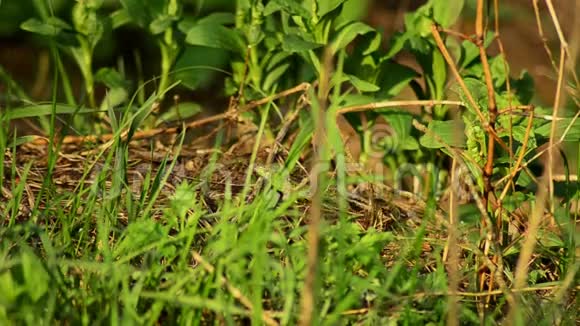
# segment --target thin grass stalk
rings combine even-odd
[[[306,275],[302,295],[300,318],[299,322],[301,326],[309,326],[313,324],[314,315],[316,304],[317,279],[318,269],[320,235],[322,220],[323,191],[326,177],[325,174],[327,167],[326,161],[327,157],[327,151],[325,139],[326,133],[326,103],[328,94],[332,62],[331,50],[327,48],[324,54],[324,64],[321,70],[318,97],[314,96],[314,92],[310,90],[315,128],[314,135],[315,159],[311,170],[310,180],[315,182],[310,212],[310,218],[307,239],[308,245]]]

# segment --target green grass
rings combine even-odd
[[[297,324],[309,319],[302,304],[313,294],[312,325],[495,325],[504,324],[573,325],[577,323],[578,213],[571,207],[580,201],[580,183],[569,178],[556,184],[553,216],[544,211],[540,181],[532,156],[551,136],[551,124],[538,117],[528,130],[527,116],[502,114],[497,120],[498,136],[530,165],[528,171],[515,174],[500,211],[492,204],[480,208],[489,135],[466,96],[470,91],[487,118],[487,86],[494,91],[500,107],[531,104],[534,88],[529,74],[511,79],[501,56],[490,57],[493,86],[485,85],[478,48],[468,41],[447,43],[468,90],[459,88],[431,34],[432,23],[450,27],[461,13],[464,1],[455,1],[448,11],[446,2],[434,0],[405,18],[405,30],[383,45],[382,34],[342,9],[354,1],[318,1],[308,9],[303,2],[277,1],[265,7],[256,2],[236,1],[236,13],[205,13],[200,3],[193,18],[174,0],[158,6],[126,1],[106,12],[98,2],[76,2],[71,31],[39,2],[34,5],[44,15],[23,22],[22,28],[43,36],[53,55],[50,100],[30,99],[16,79],[0,67],[0,78],[8,87],[6,96],[0,97],[0,191],[0,325],[148,325]],[[137,77],[125,73],[124,64],[92,71],[93,56],[104,33],[130,23],[160,48],[159,62],[143,60],[135,49]],[[209,86],[219,80],[221,94],[233,95],[227,114],[213,121],[209,144],[201,150],[196,142],[208,135],[182,120],[198,114],[203,105],[179,99],[191,91],[217,95]],[[352,162],[336,118],[341,110],[360,138],[362,158],[379,162],[380,171],[373,172]],[[498,148],[492,168],[493,196],[499,197],[505,184],[499,180],[511,174],[517,158]],[[580,127],[570,110],[558,126],[556,135],[574,146]],[[27,118],[43,128],[43,137],[26,135],[11,123]],[[576,159],[561,155],[566,178],[580,175],[580,148]],[[81,71],[83,93],[75,95],[66,62],[76,64]],[[425,106],[410,114],[406,106],[458,97],[458,104]],[[236,120],[253,127],[250,138],[232,137]],[[393,59],[402,50],[414,57],[420,70],[406,66]],[[495,280],[489,292],[478,284],[484,266]],[[464,193],[471,199],[450,206],[448,193]],[[145,83],[144,64],[157,67],[159,75]],[[407,88],[417,96],[410,101],[391,102]],[[465,169],[467,178],[455,182],[455,163]],[[517,281],[521,263],[527,266],[521,287]],[[388,132],[371,130],[382,121],[388,123]],[[65,137],[80,132],[96,136],[84,139]],[[489,226],[497,221],[505,227],[502,234]],[[108,92],[100,98],[95,91],[98,84]],[[548,115],[552,110],[539,107],[534,112]],[[363,113],[357,107],[373,107]],[[542,222],[533,232],[534,221]]]

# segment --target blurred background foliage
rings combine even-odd
[[[54,16],[71,23],[71,10],[76,0],[1,0],[0,5],[0,86],[0,91],[5,90],[8,78],[20,85],[30,97],[39,100],[48,99],[51,91],[49,39],[21,29],[21,23],[32,17]],[[529,0],[501,1],[501,33],[513,74],[517,75],[521,69],[528,69],[535,80],[538,92],[535,100],[545,104],[551,104],[555,93],[555,74],[538,36],[533,9]],[[103,37],[98,43],[93,54],[93,68],[95,72],[102,67],[113,67],[123,70],[130,81],[138,74],[146,81],[159,75],[159,48],[152,34],[134,25],[126,25]],[[230,53],[224,50],[190,45],[181,51],[174,65],[175,78],[181,80],[185,90],[207,89],[212,86],[224,90],[224,71],[230,71]],[[417,8],[425,2],[420,0],[348,0],[344,13],[355,19],[363,19],[383,32],[385,39],[403,27],[403,14]],[[201,17],[214,12],[235,12],[236,0],[184,0],[184,16]],[[571,38],[578,24],[574,25],[575,0],[555,2],[566,35]],[[70,58],[65,58],[65,65],[77,95],[82,95],[82,76]],[[472,33],[472,22],[475,0],[468,0],[458,28],[466,33]],[[200,91],[190,95],[198,100],[209,99],[219,106],[225,102],[226,94],[213,91],[209,94]],[[545,32],[549,45],[558,46],[557,36],[549,21],[545,8],[541,8],[545,19]],[[118,0],[104,0],[100,11],[110,14],[122,6]],[[96,88],[97,97],[104,97],[104,88]],[[404,52],[399,59],[405,61]]]

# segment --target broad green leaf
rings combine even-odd
[[[140,0],[120,0],[121,3],[127,12],[127,13],[131,18],[133,22],[142,27],[144,27],[148,25],[151,19],[151,18],[147,10],[147,6]]]
[[[431,26],[434,24],[431,18],[421,11],[417,11],[405,15],[405,27],[408,32],[412,35],[416,35],[422,38],[427,37],[431,35]],[[415,37],[410,38],[415,40]]]
[[[112,88],[107,91],[106,95],[101,104],[100,110],[104,111],[110,108],[113,108],[125,102],[128,98],[128,93],[126,89],[119,87],[115,87],[117,88]]]
[[[400,142],[401,150],[412,151],[418,150],[419,148],[419,144],[417,140],[413,137],[408,137],[403,140]]]
[[[128,83],[119,72],[112,68],[106,67],[98,70],[95,76],[95,81],[101,82],[110,88],[118,88],[127,87]]]
[[[395,136],[402,139],[411,136],[413,115],[407,112],[399,112],[391,110],[379,113],[388,123],[395,132]]]
[[[461,52],[462,54],[461,59],[459,65],[460,68],[464,68],[471,64],[475,59],[479,57],[479,50],[477,46],[472,42],[468,40],[466,40],[461,43]]]
[[[353,106],[356,105],[363,105],[375,102],[375,98],[373,96],[361,94],[355,94],[351,93],[343,96],[341,99],[340,105],[343,107]]]
[[[394,132],[392,136],[393,141],[395,146],[394,149],[399,150],[415,150],[419,148],[419,145],[414,137],[411,136],[413,115],[407,112],[401,112],[390,110],[381,112],[380,115],[387,121]]]
[[[564,141],[575,141],[577,142],[580,138],[580,118],[575,119],[573,118],[560,118],[560,120],[556,121],[555,136],[555,140],[559,140],[568,128],[570,126],[569,131],[565,134]],[[550,138],[551,128],[552,122],[544,124],[535,130],[536,135],[546,138]]]
[[[505,207],[508,212],[511,212],[515,210],[520,207],[526,201],[527,197],[524,193],[520,192],[515,192],[505,197],[507,198],[501,203],[503,203],[503,207]]]
[[[437,94],[436,92],[437,99],[441,99],[443,95],[443,89],[444,91],[447,75],[447,66],[445,61],[442,55],[439,51],[432,51],[432,64],[433,80],[435,83]]]
[[[445,146],[445,145],[453,147],[465,147],[465,136],[464,131],[465,125],[460,121],[453,120],[443,121],[433,120],[429,122],[428,128],[428,132],[420,137],[420,144],[424,147],[437,149]]]
[[[523,144],[523,143],[525,139],[526,131],[527,129],[525,125],[515,125],[517,126],[512,126],[511,131],[511,133],[514,139],[520,143]],[[536,138],[534,133],[532,129],[529,136],[528,137],[527,143],[527,147],[526,151],[530,151],[529,150],[537,147]],[[508,131],[504,133],[500,133],[499,136],[501,137],[505,136],[509,136],[509,135]]]
[[[447,76],[447,66],[445,61],[442,55],[439,51],[432,51],[432,78],[435,88],[432,92],[432,97],[438,100],[443,99],[446,84]],[[440,118],[444,117],[447,111],[447,106],[443,105],[436,105],[434,108],[435,117]]]
[[[461,43],[461,50],[462,54],[460,62],[459,67],[463,69],[473,63],[479,56],[479,49],[472,41],[466,40]],[[485,36],[484,43],[484,47],[487,48],[491,43],[494,38],[493,32],[488,31]]]
[[[340,15],[336,18],[335,27],[340,27],[350,22],[357,21],[363,21],[367,16],[371,4],[371,0],[346,0],[343,5]]]
[[[42,298],[46,293],[48,291],[50,278],[39,259],[30,251],[26,250],[22,252],[21,257],[22,272],[27,292],[31,299],[35,302]]]
[[[445,39],[445,45],[454,60],[454,62],[459,63],[459,62],[461,58],[461,52],[462,50],[461,45],[456,38],[449,37]]]
[[[375,92],[381,89],[380,88],[380,87],[372,83],[359,78],[354,75],[346,74],[345,75],[355,88],[361,92]]]
[[[299,52],[313,50],[324,45],[308,41],[307,41],[296,35],[285,35],[282,43],[282,47],[284,51],[291,52]]]
[[[490,66],[491,74],[493,78],[493,83],[495,88],[498,89],[504,85],[509,75],[509,65],[503,57],[502,55],[498,55],[490,60]]]
[[[65,22],[55,17],[50,17],[45,23],[35,18],[32,18],[27,20],[21,24],[21,28],[24,30],[41,35],[55,37],[65,30],[72,31],[72,27]]]
[[[406,66],[390,61],[384,61],[380,67],[380,72],[376,83],[381,89],[377,96],[382,99],[387,99],[397,95],[406,87],[411,80],[419,75],[412,69]]]
[[[398,32],[390,39],[389,43],[388,50],[383,59],[383,60],[387,60],[393,57],[401,51],[405,45],[409,37],[409,33]]]
[[[345,48],[349,44],[359,35],[363,35],[374,31],[374,29],[368,25],[361,22],[352,22],[343,27],[336,35],[333,41],[331,42],[330,47],[334,55],[340,50]]]
[[[192,45],[196,45],[222,49],[234,52],[240,54],[244,54],[244,44],[239,34],[233,30],[217,24],[203,24],[195,26],[188,31],[186,38],[186,42]]]
[[[0,295],[0,305],[9,306],[15,303],[18,297],[24,290],[17,282],[12,276],[10,268],[0,273],[0,289],[2,289],[2,295]]]
[[[433,14],[435,21],[441,25],[446,28],[454,24],[460,15],[464,5],[464,0],[432,0],[433,10]]]
[[[130,18],[128,11],[123,8],[118,10],[111,13],[110,16],[112,28],[115,29],[119,27],[123,26],[127,24],[131,21],[131,16]]]
[[[209,24],[226,25],[230,25],[235,23],[235,17],[236,16],[231,13],[225,12],[215,12],[217,13],[212,13],[199,19],[196,24]]]
[[[317,2],[318,6],[317,11],[318,17],[322,18],[324,16],[337,8],[343,3],[347,0],[320,0],[318,1]]]
[[[22,107],[14,108],[9,109],[4,116],[9,120],[42,116],[51,114],[53,110],[53,104],[39,104]],[[55,110],[56,114],[91,113],[97,112],[93,109],[87,108],[80,108],[64,104],[56,104]]]
[[[473,78],[465,78],[464,82],[467,88],[470,92],[472,96],[476,103],[483,112],[487,112],[488,108],[487,86],[483,81]],[[461,99],[467,106],[472,112],[475,112],[475,108],[473,108],[462,88],[457,85],[456,84],[455,88],[459,95]]]
[[[202,107],[198,103],[192,102],[183,102],[185,103],[180,103],[171,107],[167,111],[160,115],[160,116],[155,125],[158,126],[163,123],[166,123],[176,121],[184,120],[192,117],[202,111]]]
[[[369,33],[362,37],[360,43],[357,43],[357,49],[361,49],[364,56],[369,55],[376,51],[380,49],[382,41],[382,34],[375,31],[371,33]]]
[[[181,80],[182,85],[192,90],[209,85],[218,72],[227,65],[231,54],[226,50],[201,46],[186,46],[177,60],[175,66],[175,80]]]

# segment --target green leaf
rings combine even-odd
[[[27,292],[31,299],[35,302],[42,298],[46,293],[48,291],[50,278],[39,259],[32,253],[27,250],[22,252],[21,259],[23,277],[24,279]]]
[[[122,234],[121,238],[117,243],[113,251],[113,256],[119,258],[140,250],[142,247],[165,238],[167,235],[166,229],[158,223],[149,219],[142,219],[129,224]],[[158,250],[161,248],[155,248]]]
[[[104,111],[110,108],[113,108],[125,102],[128,98],[128,93],[126,89],[119,87],[115,87],[117,88],[112,88],[108,90],[105,97],[102,102],[100,109]]]
[[[336,36],[330,45],[333,54],[344,48],[349,44],[359,35],[363,35],[367,33],[374,32],[374,29],[368,25],[361,22],[352,22],[343,27],[336,35]]]
[[[212,13],[199,19],[196,24],[209,24],[226,25],[230,25],[235,23],[235,17],[236,16],[231,13],[225,12],[215,12],[217,13]]]
[[[198,103],[192,102],[186,102],[175,105],[170,108],[160,116],[156,123],[156,127],[163,123],[166,123],[176,121],[184,120],[192,117],[202,111],[202,107]]]
[[[273,51],[275,52],[270,52],[269,55],[268,60],[263,60],[265,61],[265,65],[264,69],[267,71],[271,71],[272,70],[277,66],[283,63],[284,61],[292,56],[292,54],[290,53],[279,51]]]
[[[443,121],[433,120],[429,122],[427,133],[420,137],[420,143],[423,147],[436,149],[444,147],[446,145],[453,147],[465,147],[465,136],[464,131],[465,125],[460,121],[453,120]]]
[[[522,206],[523,203],[525,202],[527,198],[525,194],[521,192],[515,192],[510,195],[506,196],[505,200],[503,201],[503,205],[508,212],[511,212]]]
[[[131,21],[131,16],[130,18],[128,11],[123,8],[118,10],[111,13],[110,16],[112,28],[115,29],[119,27],[123,26],[127,24]]]
[[[23,30],[42,35],[54,37],[58,36],[61,32],[65,31],[72,31],[72,27],[65,22],[59,19],[54,17],[49,17],[45,23],[35,18],[32,18],[27,20],[20,25]]]
[[[556,140],[560,139],[568,127],[571,125],[570,129],[564,138],[564,142],[565,141],[577,142],[580,137],[580,118],[575,119],[573,118],[560,118],[556,123],[555,134]],[[549,138],[550,137],[552,121],[539,127],[535,131],[536,134],[545,138]]]
[[[347,0],[319,0],[318,2],[317,0],[318,8],[317,13],[320,18],[324,16],[337,8],[343,3]]]
[[[382,99],[387,99],[397,95],[406,87],[411,80],[418,76],[417,72],[409,67],[390,61],[384,61],[380,67],[380,72],[376,84],[382,89],[376,96]]]
[[[527,128],[523,125],[516,125],[511,127],[511,133],[514,139],[520,143],[523,144],[525,137]],[[529,136],[528,137],[527,146],[527,150],[525,151],[528,151],[537,147],[537,144],[535,135],[532,130]],[[499,133],[500,138],[501,137],[505,137],[509,136],[509,131],[505,132]]]
[[[144,5],[143,1],[139,0],[119,0],[127,12],[128,16],[131,17],[132,21],[138,25],[144,27],[148,25],[151,19],[151,18],[147,10],[147,6]]]
[[[335,21],[336,27],[340,27],[349,22],[356,21],[363,21],[368,15],[372,0],[346,0],[344,3],[340,14]]]
[[[20,294],[24,290],[14,279],[11,274],[10,269],[9,269],[0,274],[0,289],[2,289],[2,295],[0,295],[0,305],[5,306],[10,306],[15,303],[17,299]]]
[[[504,85],[509,75],[509,65],[506,61],[502,55],[498,55],[490,60],[490,67],[491,73],[493,77],[493,83],[495,88],[497,89]]]
[[[314,121],[308,116],[303,122],[299,129],[298,135],[296,137],[288,153],[288,157],[285,163],[285,167],[287,171],[291,172],[299,161],[304,149],[309,143],[312,138],[314,131]]]
[[[375,31],[371,32],[373,33],[369,33],[362,37],[360,42],[357,45],[357,50],[362,50],[362,55],[367,56],[380,49],[382,41],[382,34]]]
[[[433,8],[433,12],[434,20],[442,26],[447,28],[454,24],[460,15],[464,5],[464,0],[432,0]]]
[[[400,147],[401,145],[401,150],[414,151],[419,149],[419,144],[417,140],[413,137],[407,137],[401,142]]]
[[[478,106],[483,112],[487,112],[488,108],[487,86],[483,81],[473,78],[465,78],[464,82],[467,88],[470,92],[473,98]],[[455,88],[457,91],[461,99],[467,106],[471,112],[475,112],[475,108],[471,104],[462,88],[457,84]]]
[[[50,104],[38,104],[22,107],[12,108],[8,110],[4,116],[9,120],[42,116],[51,114],[53,110],[53,104],[49,103]],[[96,111],[94,109],[86,108],[80,108],[64,104],[56,104],[56,109],[55,107],[56,114],[62,114],[85,113],[93,113]]]
[[[407,112],[402,112],[389,110],[381,112],[380,115],[388,122],[394,133],[391,137],[394,145],[394,149],[399,150],[416,150],[420,147],[415,138],[411,136],[413,115]]]
[[[268,72],[264,80],[263,85],[264,90],[270,90],[273,84],[274,84],[279,81],[281,76],[289,69],[290,65],[290,63],[284,63]]]
[[[433,51],[432,61],[433,81],[435,82],[436,90],[436,94],[437,99],[441,99],[443,96],[443,91],[445,86],[447,75],[447,66],[445,61],[442,55],[439,51]]]
[[[381,89],[380,88],[380,87],[370,82],[361,79],[353,75],[347,74],[345,74],[345,75],[355,88],[361,92],[375,92]]]
[[[220,25],[207,23],[195,26],[188,31],[186,38],[186,42],[192,45],[196,45],[222,49],[234,52],[243,55],[245,46],[239,34],[233,30]]]
[[[298,2],[294,0],[270,0],[266,6],[263,13],[264,16],[268,16],[276,12],[281,11],[285,12],[291,15],[299,16],[305,19],[310,20],[312,16],[309,11],[305,8]]]
[[[479,57],[479,48],[472,42],[468,40],[466,40],[461,43],[461,51],[462,55],[460,60],[459,67],[463,69],[473,62],[475,59]]]
[[[388,50],[383,59],[383,60],[387,60],[393,57],[401,51],[405,45],[409,37],[409,33],[398,32],[398,33],[393,36],[390,40],[389,43]]]
[[[320,44],[304,40],[304,39],[296,35],[285,35],[282,43],[282,47],[284,51],[291,52],[299,52],[313,50],[324,45]]]
[[[422,38],[424,38],[431,35],[431,26],[433,25],[433,21],[428,15],[428,8],[430,7],[430,3],[428,3],[422,7],[422,10],[420,9],[412,13],[406,14],[404,19],[405,23],[406,30],[414,36],[419,36]],[[416,39],[416,37],[412,37],[411,40]]]
[[[201,46],[186,46],[177,60],[175,66],[175,80],[181,80],[182,85],[192,90],[209,85],[215,76],[229,63],[230,53],[226,50]]]
[[[112,68],[106,67],[98,70],[95,76],[95,81],[101,82],[110,88],[119,88],[128,87],[128,83],[119,72]]]
[[[472,41],[466,40],[461,43],[461,52],[462,54],[459,66],[462,70],[467,67],[475,61],[479,56],[479,49]],[[486,48],[490,45],[494,38],[494,32],[488,31],[485,36],[484,43],[484,47]]]

